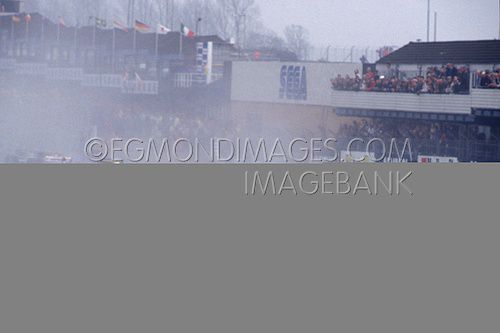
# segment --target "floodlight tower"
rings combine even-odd
[[[430,20],[431,10],[430,12],[431,4],[431,0],[428,0],[427,15],[427,42],[431,41],[430,40]]]

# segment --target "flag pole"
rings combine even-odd
[[[57,43],[59,47],[60,44],[60,35],[61,23],[59,18],[59,21],[57,25]]]
[[[159,78],[159,36],[158,29],[159,31],[159,26],[157,26],[156,29],[156,35],[155,52],[155,66],[157,75]]]
[[[135,60],[136,50],[136,35],[137,31],[134,25],[133,41],[133,46],[134,58]]]
[[[184,32],[180,31],[180,42],[179,53],[179,57],[182,58],[183,50],[183,33]]]
[[[133,47],[134,65],[134,69],[137,63],[137,30],[135,25],[135,21],[134,20],[134,24],[133,43]]]
[[[42,15],[41,22],[41,26],[40,43],[40,47],[42,55],[42,59],[46,58],[45,57],[45,50],[44,46],[45,42],[44,40],[45,30],[45,19]]]
[[[94,53],[95,55],[96,45],[96,33],[97,25],[96,27],[97,23],[97,18],[94,17],[93,35],[93,45]]]
[[[14,38],[14,16],[12,16],[11,19],[11,40],[13,44]]]
[[[75,60],[75,64],[76,66],[76,61],[78,45],[77,44],[78,30],[79,24],[78,22],[76,26],[75,27],[74,34],[73,38],[74,36],[74,44]]]
[[[25,16],[25,21],[26,25],[25,34],[25,39],[28,40],[29,34],[29,18],[28,20],[26,14]]]
[[[159,48],[159,36],[158,29],[159,29],[157,26],[156,31],[155,48],[155,54],[156,62],[158,62]]]
[[[113,75],[115,72],[115,63],[116,45],[116,29],[117,28],[113,27],[112,42],[112,69]]]

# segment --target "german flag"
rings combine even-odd
[[[151,27],[137,20],[135,20],[134,29],[142,33],[146,33],[150,31],[151,29]]]

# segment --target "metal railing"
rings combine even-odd
[[[220,79],[224,76],[221,74],[212,74],[210,80],[207,79],[207,75],[203,74],[195,73],[176,73],[174,79],[174,86],[177,88],[190,88],[197,85],[205,85],[209,83],[214,82]]]
[[[481,74],[474,72],[472,75],[471,85],[473,89],[490,89],[494,90],[495,88],[483,87],[481,84]],[[500,89],[500,87],[497,87],[496,89]]]
[[[399,152],[393,151],[395,154],[389,158],[397,159],[401,156],[396,155],[401,152],[402,157],[405,161],[414,162],[418,162],[418,156],[431,156],[452,157],[456,158],[461,162],[500,162],[500,140],[478,140],[474,139],[448,140],[443,141],[426,139],[409,139],[411,150],[411,155],[408,148],[403,155],[403,144],[405,139],[401,138],[396,140],[396,144],[400,150]],[[390,147],[390,139],[386,143],[386,150],[384,153],[384,148],[376,144],[370,147],[370,152],[374,153],[376,158],[387,155]],[[336,148],[339,150],[347,150],[351,139],[342,138],[337,140]],[[354,151],[360,150],[362,151],[366,150],[366,143],[371,139],[366,137],[364,145],[360,144],[357,146],[353,145],[350,150]]]

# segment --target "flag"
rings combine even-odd
[[[189,38],[193,38],[195,37],[195,33],[183,24],[181,24],[181,32],[184,36]]]
[[[113,25],[115,29],[116,28],[125,32],[128,32],[128,28],[122,23],[119,21],[115,21],[117,20],[113,21]]]
[[[104,29],[107,27],[107,21],[104,19],[100,19],[102,18],[95,17],[95,25],[97,28]]]
[[[160,34],[164,34],[164,35],[168,34],[169,31],[170,33],[170,30],[164,26],[160,24],[158,24],[157,29],[157,33]]]
[[[14,15],[13,17],[12,15],[12,22],[16,23],[20,23],[21,20],[20,20],[19,16]]]
[[[32,19],[31,15],[30,14],[26,14],[24,18],[26,23],[29,23]]]
[[[140,32],[145,33],[149,32],[151,28],[151,27],[137,20],[135,20],[135,22],[134,29]]]
[[[66,27],[67,27],[67,26],[63,18],[61,16],[59,19],[59,26]]]

